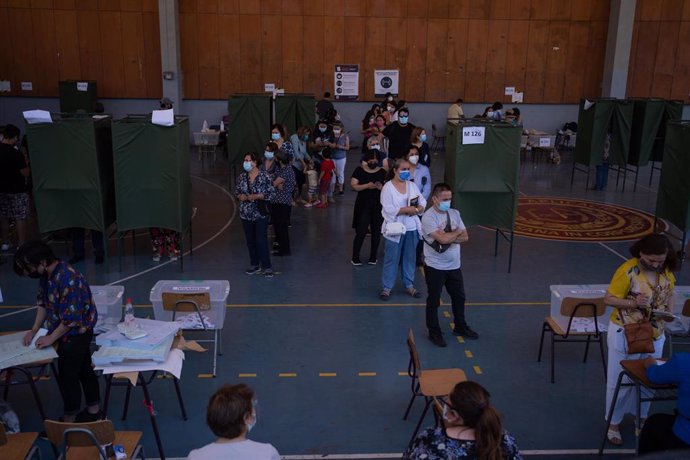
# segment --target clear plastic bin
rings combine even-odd
[[[586,298],[593,298],[602,297],[606,294],[608,287],[607,283],[597,285],[550,285],[551,295],[551,303],[550,314],[564,331],[568,328],[569,317],[561,314],[560,311],[562,300],[567,297]],[[604,315],[597,317],[599,331],[604,331],[608,328],[609,318],[613,308],[607,305]],[[593,324],[587,326],[587,330],[595,331]]]
[[[90,285],[93,300],[96,306],[98,313],[98,321],[96,327],[97,331],[107,330],[111,326],[119,322],[122,316],[122,301],[125,289],[124,286],[117,285],[111,286],[100,286]]]
[[[163,309],[162,294],[166,292],[179,294],[186,293],[200,293],[209,292],[211,301],[211,309],[203,311],[202,314],[208,317],[208,322],[213,326],[209,329],[222,329],[224,324],[226,305],[226,301],[230,291],[229,281],[225,280],[160,280],[152,288],[150,294],[150,300],[153,305],[155,320],[172,321],[173,311]],[[177,314],[177,320],[183,315],[190,315],[190,311]],[[197,313],[191,313],[193,316]]]

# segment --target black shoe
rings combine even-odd
[[[434,344],[437,346],[442,348],[447,347],[447,344],[445,340],[442,335],[438,334],[430,334],[429,336],[429,340]]]
[[[464,338],[471,339],[477,339],[479,338],[479,334],[471,329],[468,325],[463,327],[453,329],[453,334],[457,336],[463,336]]]
[[[355,266],[361,266],[364,264],[358,259],[352,259],[351,262],[352,265]]]
[[[368,265],[376,265],[377,263],[377,259],[371,259],[368,261]]]
[[[280,257],[285,256],[289,256],[292,254],[289,252],[274,251],[272,254],[273,256]]]
[[[261,272],[261,268],[257,266],[255,267],[250,267],[245,270],[245,273],[249,275],[257,274]]]
[[[104,263],[104,256],[102,255],[96,255],[95,258],[95,264],[99,265]]]
[[[84,256],[76,256],[76,255],[74,256],[68,260],[69,265],[73,265],[84,260]]]
[[[84,409],[76,415],[75,419],[75,423],[86,423],[93,422],[103,419],[102,414],[100,411],[95,414],[89,413],[87,409]]]

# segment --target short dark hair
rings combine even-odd
[[[370,160],[378,160],[378,151],[374,150],[375,149],[365,150],[363,157],[363,159],[366,163]]]
[[[282,138],[285,139],[286,133],[285,134],[285,129],[283,125],[278,123],[275,123],[271,125],[271,131],[275,129],[277,129],[281,135]]]
[[[260,162],[259,161],[259,157],[257,153],[253,151],[252,152],[248,152],[242,157],[244,158],[248,156],[250,157],[251,161],[253,161],[256,163]]]
[[[26,276],[26,273],[30,271],[42,262],[44,262],[49,265],[53,263],[57,259],[51,248],[46,244],[41,241],[30,241],[18,248],[14,256],[14,270],[17,275],[22,276]]]
[[[465,101],[461,98],[458,98],[455,102],[459,104],[459,103],[463,103]]]
[[[20,132],[19,128],[16,126],[12,124],[7,124],[4,128],[3,132],[3,136],[4,138],[9,140],[10,139],[19,138]]]
[[[400,114],[405,113],[409,116],[409,109],[405,107],[398,109],[398,114],[400,117]]]
[[[675,271],[678,267],[678,259],[674,247],[665,235],[657,233],[652,233],[645,236],[633,244],[630,248],[630,252],[633,257],[639,258],[641,253],[649,255],[666,255],[666,259],[664,265],[669,271]]]
[[[327,92],[324,92],[324,97],[327,98],[331,97],[331,93],[329,91],[325,91]]]
[[[265,146],[265,150],[269,150],[273,152],[276,152],[279,148],[276,143],[272,142],[267,142]]]
[[[206,421],[213,434],[221,438],[232,439],[239,437],[245,431],[245,416],[252,413],[253,405],[254,392],[251,388],[244,384],[233,385],[225,384],[218,389],[210,398],[208,403]]]
[[[322,151],[321,154],[325,159],[329,159],[332,157],[332,153],[330,148],[329,147],[325,147]]]
[[[432,192],[433,197],[434,196],[439,196],[442,192],[447,191],[451,191],[452,193],[452,188],[446,183],[441,182],[434,185]]]
[[[502,102],[498,101],[495,101],[491,107],[494,111],[497,110],[499,110],[503,108],[503,106]]]

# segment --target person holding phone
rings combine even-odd
[[[362,166],[358,166],[354,171],[351,177],[350,185],[357,192],[357,196],[354,207],[352,227],[356,230],[353,244],[351,264],[355,266],[361,266],[360,252],[368,230],[371,234],[371,245],[368,265],[376,265],[378,247],[380,242],[382,221],[380,195],[386,175],[385,170],[381,167],[375,150],[369,150],[364,155]]]

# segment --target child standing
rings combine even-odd
[[[327,147],[323,149],[322,154],[324,160],[321,164],[319,179],[319,183],[320,203],[315,207],[320,208],[326,208],[328,205],[328,195],[329,189],[335,168],[335,164],[331,158],[332,156],[331,149]]]
[[[317,206],[320,202],[315,198],[318,192],[319,180],[319,173],[316,171],[315,166],[313,161],[309,161],[307,164],[307,168],[306,173],[308,185],[308,200],[306,204],[305,202],[305,207],[310,207],[316,204]]]

